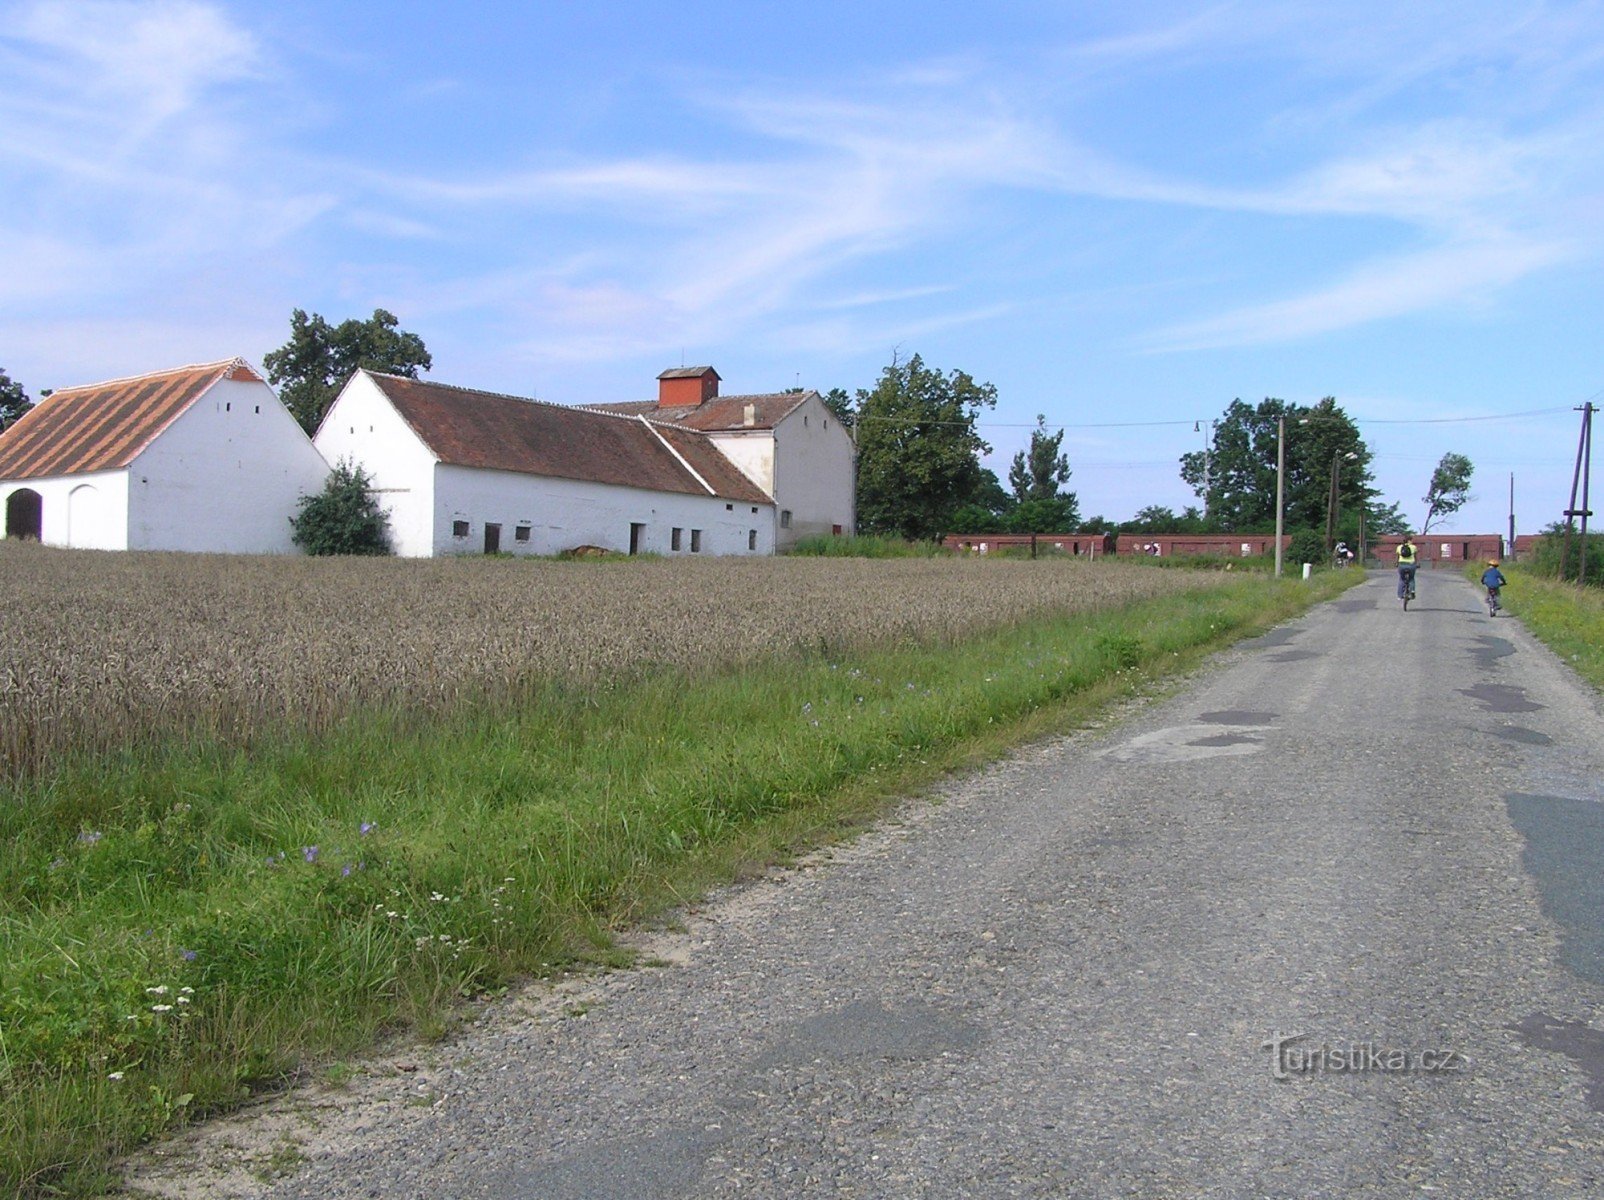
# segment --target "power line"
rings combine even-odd
[[[1296,418],[1298,422],[1330,421],[1360,425],[1437,425],[1515,420],[1569,413],[1573,407],[1560,407],[1501,414],[1443,418],[1358,418],[1345,414],[1341,416],[1316,413],[1310,416]],[[907,426],[952,426],[985,429],[1038,429],[1038,423],[1013,423],[963,420],[949,421],[860,415],[855,419],[858,424],[871,422]],[[1061,430],[1176,427],[1197,424],[1196,419],[1138,422],[1109,422],[1097,423],[1049,422]]]

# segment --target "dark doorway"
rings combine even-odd
[[[487,522],[484,527],[484,551],[486,555],[498,554],[500,550],[500,541],[501,525]]]
[[[42,495],[30,489],[24,488],[14,492],[7,498],[5,520],[5,536],[9,538],[30,539],[37,541],[42,539]]]
[[[629,554],[633,556],[639,554],[645,527],[644,523],[630,523]]]

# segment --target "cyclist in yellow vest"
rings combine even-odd
[[[1411,537],[1406,535],[1403,542],[1397,548],[1398,596],[1401,600],[1406,594],[1413,596],[1415,589],[1415,577],[1417,566],[1417,551]]]

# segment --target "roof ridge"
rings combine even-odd
[[[143,380],[201,370],[230,368],[241,364],[262,377],[265,383],[265,375],[240,355],[233,358],[204,363],[197,363],[146,372],[133,375],[66,386],[52,391],[51,396],[65,393],[137,382]]]
[[[617,420],[633,422],[637,420],[653,420],[643,414],[632,414],[612,412],[595,406],[566,404],[532,397],[524,397],[509,393],[495,392],[432,380],[425,380],[362,368],[369,375],[476,395],[542,406],[567,412],[580,411]],[[704,432],[666,421],[652,421],[665,427],[706,437]]]

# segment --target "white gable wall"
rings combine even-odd
[[[839,419],[815,393],[777,424],[774,433],[774,482],[771,494],[775,497],[779,520],[776,538],[777,550],[786,551],[800,538],[820,534],[831,534],[838,526],[844,535],[855,532],[855,444]],[[784,512],[790,512],[789,527],[785,527]]]
[[[487,523],[500,525],[499,550],[511,554],[551,555],[587,544],[626,554],[631,548],[631,524],[643,525],[637,550],[641,553],[723,555],[773,554],[774,508],[763,504],[441,464],[434,471],[435,502],[433,552],[438,555],[485,553]],[[515,535],[520,525],[529,528],[529,541],[519,542]],[[680,529],[680,550],[673,550],[673,530]],[[466,523],[466,535],[456,535],[456,523]]]
[[[322,490],[329,467],[267,384],[224,379],[213,385],[133,460],[126,474],[126,545],[127,549],[267,554],[295,553],[290,522],[301,496]]]
[[[123,550],[128,548],[128,472],[110,471],[49,478],[0,482],[0,520],[4,514],[7,500],[16,491],[30,489],[41,496],[41,543],[49,545],[90,549]]]
[[[770,496],[774,495],[775,462],[774,431],[768,428],[747,430],[722,430],[708,434],[715,447],[738,468],[745,476]]]
[[[313,442],[331,466],[345,459],[363,468],[370,477],[379,503],[387,514],[395,552],[402,557],[428,557],[436,552],[434,491],[436,459],[369,376],[358,372],[346,385],[326,415]]]

